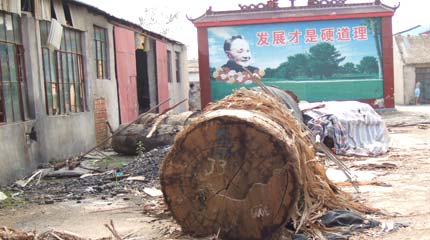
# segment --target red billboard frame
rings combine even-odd
[[[392,17],[395,13],[390,11],[388,12],[358,13],[353,14],[309,16],[303,17],[272,18],[260,19],[249,19],[228,21],[206,22],[195,22],[194,24],[197,28],[199,67],[199,72],[201,92],[201,100],[202,108],[211,102],[211,90],[209,62],[209,49],[207,28],[211,27],[237,25],[262,24],[267,23],[296,22],[322,20],[345,19],[358,18],[381,17],[382,56],[383,54],[383,73],[384,95],[384,102],[383,106],[379,105],[374,102],[378,99],[362,99],[358,101],[367,103],[376,108],[394,108],[394,76],[393,53],[392,24]]]

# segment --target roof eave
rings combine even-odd
[[[132,28],[136,31],[154,38],[167,41],[179,45],[185,46],[186,45],[180,42],[169,38],[157,33],[148,30],[137,24],[121,18],[115,17],[115,16],[96,7],[80,1],[78,0],[63,0],[66,2],[70,2],[79,6],[87,8],[90,11],[94,13],[102,15],[108,19],[109,20]]]
[[[199,17],[192,19],[193,18],[188,18],[196,27],[213,26],[225,25],[225,24],[227,22],[236,22],[240,23],[243,19],[237,19],[228,21],[218,20],[219,21],[208,20],[207,18],[219,17],[236,15],[239,16],[238,14],[249,14],[258,15],[269,12],[274,14],[282,12],[302,12],[306,10],[332,10],[334,11],[347,8],[367,7],[379,7],[381,11],[380,12],[372,13],[372,15],[387,16],[393,16],[395,12],[399,5],[395,7],[391,7],[381,3],[356,3],[354,4],[348,4],[337,6],[328,6],[324,7],[318,6],[309,6],[291,7],[287,7],[272,9],[262,9],[247,11],[238,10],[222,11],[212,11],[212,8],[209,8],[204,14]],[[274,19],[269,17],[265,18],[261,18],[254,17],[247,19],[247,22],[257,23],[276,22],[268,19]],[[300,20],[300,18],[304,18],[305,19],[310,17],[317,19],[317,17],[322,16],[323,17],[328,15],[323,13],[323,15],[315,16],[302,17],[295,18],[299,21],[306,21],[304,20]],[[283,20],[291,21],[292,20],[280,18],[278,22],[280,22]],[[335,16],[341,16],[346,14],[339,14]],[[363,13],[365,16],[366,14],[364,11]],[[336,18],[342,18],[340,17],[333,17]],[[228,23],[227,25],[233,25]],[[360,15],[360,13],[355,15]]]

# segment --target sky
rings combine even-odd
[[[186,17],[196,18],[202,15],[211,5],[213,11],[230,10],[239,10],[238,4],[249,5],[267,1],[265,0],[187,0],[183,1],[173,0],[160,0],[156,1],[152,0],[79,0],[103,10],[117,17],[122,18],[135,23],[139,23],[139,18],[144,13],[143,9],[147,8],[154,9],[155,12],[166,13],[179,13],[177,20],[172,24],[172,28],[167,37],[174,39],[185,44],[188,50],[188,59],[197,59],[197,32],[195,27]],[[399,32],[413,27],[417,25],[430,25],[430,20],[428,13],[428,9],[430,9],[430,1],[420,0],[382,0],[383,3],[390,6],[395,6],[400,2],[400,8],[397,10],[393,19],[393,33]],[[286,0],[279,0],[280,7],[286,7],[290,5],[290,1]],[[373,2],[373,0],[348,0],[347,3]],[[297,0],[295,4],[298,6],[307,4],[307,0]]]

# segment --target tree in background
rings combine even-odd
[[[379,18],[367,18],[369,19],[365,19],[364,23],[370,30],[374,38],[376,48],[378,57],[377,61],[378,73],[379,77],[382,78],[382,60],[381,33],[381,19]]]
[[[323,42],[318,44],[314,46],[309,49],[309,67],[310,73],[314,76],[319,76],[321,80],[325,77],[330,77],[339,70],[339,63],[343,61],[346,57],[342,57],[338,50],[332,44]]]
[[[377,74],[379,70],[378,63],[377,59],[375,57],[371,56],[365,56],[367,57],[363,57],[358,66],[358,70],[362,73],[373,74]]]
[[[171,32],[173,23],[178,19],[179,13],[179,12],[160,11],[154,8],[144,8],[143,10],[142,17],[139,17],[139,24],[145,29],[158,33],[162,35],[168,35],[170,31]]]
[[[344,73],[348,74],[357,73],[357,69],[354,63],[350,62],[345,63],[344,65],[340,66],[340,72],[343,73]]]
[[[293,78],[299,76],[308,76],[310,75],[309,66],[309,56],[306,54],[295,54],[297,55],[289,56],[288,59],[288,63],[286,64],[287,76],[288,74],[290,78]]]

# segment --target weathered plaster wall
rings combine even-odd
[[[95,127],[93,109],[93,98],[98,97],[104,97],[107,102],[108,119],[114,128],[118,127],[119,122],[115,73],[115,62],[113,53],[114,49],[113,44],[112,25],[105,18],[88,13],[87,9],[81,8],[73,12],[85,25],[79,29],[83,31],[84,70],[86,85],[86,111],[81,113],[74,113],[58,116],[47,116],[45,106],[45,91],[43,73],[40,34],[38,22],[30,15],[23,13],[22,18],[22,29],[25,52],[26,75],[28,84],[29,106],[33,120],[24,122],[10,123],[0,126],[0,185],[5,185],[33,171],[39,166],[47,165],[49,161],[66,159],[73,156],[77,156],[95,145]],[[109,52],[109,79],[102,80],[96,79],[96,70],[94,53],[93,26],[95,25],[106,28],[108,32]],[[37,135],[37,141],[30,140],[25,133],[30,133],[32,127],[34,127]]]
[[[171,99],[170,104],[171,106],[188,97],[189,87],[189,83],[187,67],[187,62],[186,47],[178,45],[171,43],[167,44],[167,49],[172,52],[172,82],[168,83],[169,95]],[[178,82],[176,78],[176,69],[175,56],[176,52],[180,52],[180,81]],[[188,110],[188,100],[174,109],[173,108],[172,112],[177,113],[183,112]]]
[[[28,174],[40,164],[35,157],[38,155],[38,149],[39,143],[29,140],[27,142],[26,133],[31,131],[31,127],[32,122],[24,123],[14,123],[0,126],[0,186],[7,184],[15,180]]]
[[[152,107],[158,104],[158,93],[157,78],[157,74],[156,69],[157,71],[156,60],[156,41],[151,39],[152,40],[149,40],[150,47],[147,53],[148,73],[148,81],[150,97],[150,107]]]
[[[396,45],[394,49],[395,62],[395,66],[396,102],[398,104],[415,104],[414,89],[415,89],[416,79],[415,69],[418,67],[423,68],[430,68],[430,56],[427,51],[430,49],[430,37],[422,35],[416,36],[409,36],[397,35],[393,38]]]
[[[115,54],[113,34],[113,25],[108,22],[106,18],[90,13],[88,13],[86,9],[82,9],[81,15],[82,19],[86,23],[86,29],[85,29],[87,36],[85,39],[87,60],[86,63],[86,73],[93,99],[103,97],[106,101],[107,113],[109,122],[114,129],[118,129],[119,123],[118,98],[117,85],[117,81],[115,73]],[[107,49],[108,71],[108,78],[104,79],[97,79],[96,64],[96,58],[94,48],[95,48],[94,35],[94,25],[107,29],[107,39],[108,45]],[[88,102],[89,107],[93,110],[93,102]]]
[[[405,105],[406,101],[405,103],[404,86],[404,71],[403,73],[404,63],[402,57],[399,51],[398,41],[394,41],[393,51],[394,73],[394,85],[395,93],[394,91],[395,100],[395,104]]]
[[[415,100],[414,94],[415,84],[416,75],[415,72],[415,67],[413,66],[404,66],[403,71],[404,72],[403,74],[404,98],[404,104],[414,104]]]

